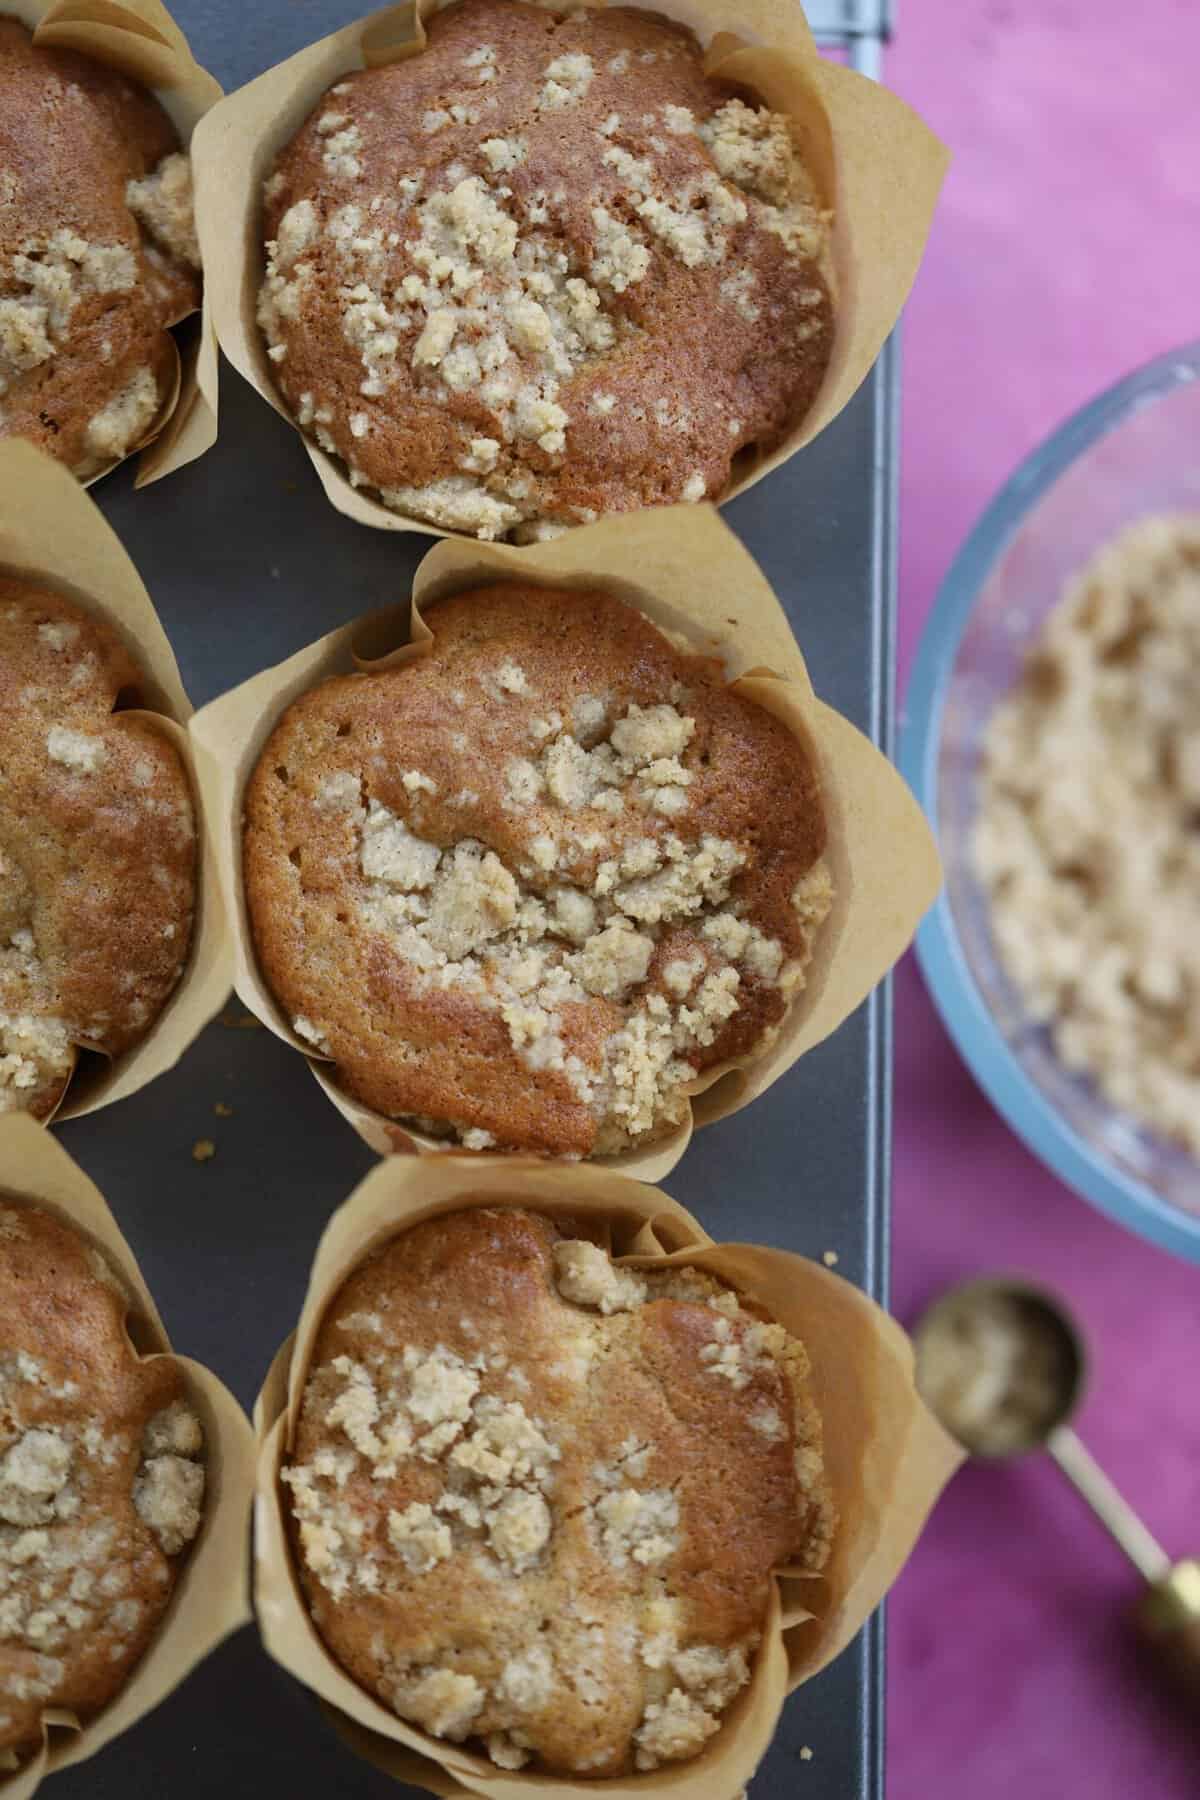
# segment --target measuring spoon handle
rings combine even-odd
[[[1059,1426],[1049,1436],[1045,1447],[1060,1469],[1149,1585],[1158,1584],[1169,1574],[1171,1564],[1165,1552],[1094,1459],[1070,1426]]]
[[[1187,1559],[1174,1565],[1071,1428],[1062,1425],[1051,1434],[1046,1447],[1055,1462],[1141,1574],[1147,1585],[1134,1615],[1140,1635],[1153,1650],[1158,1667],[1192,1700],[1200,1703],[1200,1559]]]

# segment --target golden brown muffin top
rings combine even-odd
[[[726,687],[719,663],[676,648],[639,612],[608,594],[507,585],[463,593],[428,608],[431,652],[392,670],[330,679],[293,702],[271,734],[245,792],[244,872],[254,940],[265,978],[299,1034],[333,1062],[346,1091],[381,1114],[456,1133],[469,1148],[526,1149],[553,1155],[608,1154],[668,1133],[687,1115],[686,1085],[702,1070],[764,1048],[798,989],[831,898],[820,787],[807,751],[779,720]]]
[[[116,1695],[148,1647],[172,1591],[182,1554],[199,1529],[204,1490],[203,1435],[175,1364],[168,1358],[138,1359],[125,1330],[130,1299],[101,1252],[51,1212],[0,1197],[0,1773],[38,1748],[43,1709],[64,1706],[85,1722]]]
[[[739,451],[774,448],[809,408],[831,353],[827,222],[785,120],[704,77],[702,52],[692,32],[648,13],[619,7],[559,13],[513,0],[462,0],[431,18],[426,49],[416,57],[339,80],[279,156],[265,190],[266,276],[259,313],[280,391],[301,426],[394,509],[484,537],[541,535],[610,512],[722,493]]]
[[[136,701],[141,672],[112,629],[56,594],[0,575],[0,1111],[25,1109],[44,1117],[55,1107],[74,1067],[77,1045],[117,1057],[144,1036],[178,981],[190,949],[196,873],[196,834],[188,779],[175,747],[148,722],[113,712],[118,702]]]
[[[97,472],[135,447],[150,430],[168,397],[176,362],[166,330],[199,304],[198,256],[192,224],[190,166],[168,117],[151,94],[104,64],[75,52],[34,46],[29,28],[14,18],[0,16],[0,434],[27,437],[83,477]]]
[[[491,1207],[448,1214],[395,1237],[351,1275],[329,1306],[315,1341],[291,1458],[283,1471],[304,1587],[318,1632],[349,1674],[402,1717],[441,1738],[476,1741],[501,1765],[605,1777],[695,1755],[720,1727],[720,1714],[747,1680],[767,1610],[771,1570],[785,1563],[823,1567],[834,1525],[804,1347],[735,1292],[696,1270],[625,1271],[570,1222]]]

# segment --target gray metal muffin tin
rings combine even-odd
[[[329,1215],[374,1161],[314,1083],[302,1060],[266,1032],[213,1023],[174,1072],[128,1101],[61,1128],[61,1140],[103,1190],[133,1246],[178,1350],[211,1365],[249,1409],[269,1360],[298,1315],[314,1246]],[[326,503],[296,435],[225,367],[220,440],[208,457],[138,495],[127,467],[92,491],[148,583],[197,706],[357,614],[402,597],[429,539],[369,531],[341,517]],[[818,1257],[836,1251],[839,1272],[880,1300],[886,1292],[891,1008],[884,988],[751,1108],[702,1132],[665,1185],[720,1238],[766,1241]],[[896,356],[890,345],[863,391],[817,443],[725,511],[786,605],[819,694],[890,748],[894,595]],[[51,1779],[54,1800],[210,1800],[353,1793],[367,1800],[395,1800],[404,1790],[346,1753],[307,1692],[268,1660],[249,1628],[216,1653],[150,1717],[90,1761]],[[877,1617],[833,1666],[789,1701],[777,1738],[752,1787],[752,1800],[878,1800],[882,1793],[883,1626]],[[197,57],[230,89],[359,14],[357,0],[173,1]],[[822,42],[874,73],[887,0],[809,0],[807,12]],[[195,1163],[191,1145],[207,1137],[217,1146],[211,1161]]]

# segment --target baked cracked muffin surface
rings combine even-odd
[[[136,698],[142,675],[114,631],[56,594],[0,575],[0,1113],[21,1108],[43,1118],[58,1105],[82,1046],[116,1058],[142,1038],[162,1009],[185,966],[190,947],[196,879],[196,833],[188,778],[175,747],[150,724],[112,710],[119,702]]]
[[[304,1590],[321,1638],[350,1675],[400,1716],[434,1735],[482,1749],[502,1767],[601,1777],[695,1756],[721,1727],[721,1714],[749,1679],[767,1610],[772,1570],[786,1563],[821,1569],[835,1530],[804,1346],[732,1290],[697,1270],[626,1271],[570,1223],[522,1211],[488,1207],[445,1215],[397,1236],[353,1272],[329,1306],[314,1345],[292,1452],[281,1474]]]
[[[170,1597],[185,1553],[201,1525],[205,1481],[203,1432],[174,1363],[162,1357],[139,1360],[125,1332],[129,1298],[101,1252],[53,1213],[0,1196],[0,1775],[40,1747],[44,1709],[65,1707],[85,1723],[114,1698],[148,1649]]]
[[[171,396],[177,357],[167,330],[199,305],[199,255],[192,222],[190,163],[165,112],[147,91],[98,61],[78,53],[36,46],[25,24],[0,14],[0,435],[24,436],[86,478],[126,455],[148,435]]]
[[[776,717],[728,690],[719,663],[675,648],[641,613],[608,594],[509,585],[464,592],[427,608],[432,650],[394,669],[329,679],[291,703],[267,742],[245,792],[244,877],[254,942],[265,979],[301,1038],[332,1061],[345,1091],[375,1111],[479,1148],[578,1156],[611,1154],[671,1133],[688,1115],[687,1084],[706,1068],[765,1049],[799,990],[831,897],[820,786],[806,749]]]
[[[702,51],[690,31],[644,11],[616,7],[559,13],[513,0],[461,0],[429,19],[427,48],[416,57],[339,80],[277,159],[264,191],[265,276],[258,313],[278,387],[298,424],[394,510],[484,537],[545,535],[607,512],[722,494],[740,451],[773,449],[809,408],[828,362],[833,332],[828,222],[784,118],[704,76]]]

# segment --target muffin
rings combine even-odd
[[[627,1271],[569,1223],[525,1211],[476,1207],[425,1222],[386,1243],[350,1275],[327,1309],[314,1343],[291,1453],[281,1473],[301,1580],[317,1631],[347,1673],[402,1718],[437,1737],[468,1743],[504,1768],[609,1778],[694,1756],[720,1728],[724,1711],[746,1682],[768,1613],[772,1571],[782,1565],[822,1569],[837,1526],[823,1473],[820,1418],[809,1396],[804,1346],[729,1287],[693,1269]]]
[[[130,1300],[100,1251],[55,1216],[31,1205],[0,1201],[0,1770],[14,1768],[41,1745],[43,1711],[64,1707],[85,1723],[122,1689],[156,1633],[189,1545],[201,1524],[205,1482],[203,1433],[174,1362],[164,1357],[138,1358],[125,1331]]]
[[[989,898],[991,928],[999,958],[1034,1020],[1048,1027],[1059,1059],[1137,1123],[1200,1157],[1200,739],[1200,515],[1141,519],[1100,550],[1072,580],[1045,622],[1013,692],[998,706],[986,732],[972,849],[974,868]]]
[[[174,746],[147,721],[114,710],[138,701],[141,673],[113,630],[59,596],[17,579],[0,578],[0,1008],[0,1112],[24,1109],[43,1119],[55,1109],[70,1079],[79,1048],[116,1058],[141,1039],[159,1014],[186,965],[192,933],[197,847],[189,780]]]
[[[703,74],[703,52],[691,31],[653,14],[620,7],[559,12],[511,0],[462,0],[429,19],[427,47],[417,56],[344,76],[278,156],[264,189],[265,274],[258,314],[277,386],[297,423],[394,511],[485,538],[545,536],[606,513],[722,494],[737,456],[774,449],[809,409],[829,362],[833,327],[830,225],[785,117]]]
[[[243,876],[253,939],[263,976],[300,1039],[331,1062],[342,1089],[375,1112],[479,1149],[523,1150],[554,1156],[608,1155],[667,1136],[689,1116],[688,1084],[717,1065],[754,1056],[770,1043],[799,990],[832,895],[820,785],[807,749],[784,723],[726,686],[720,663],[675,646],[640,612],[606,593],[511,584],[463,592],[425,609],[434,641],[399,667],[329,679],[293,701],[269,737],[244,792]]]
[[[84,478],[102,471],[147,439],[173,395],[178,359],[167,330],[200,304],[199,255],[192,223],[190,163],[164,110],[148,92],[110,67],[75,52],[35,46],[28,28],[14,17],[0,17],[0,434],[27,437]]]

